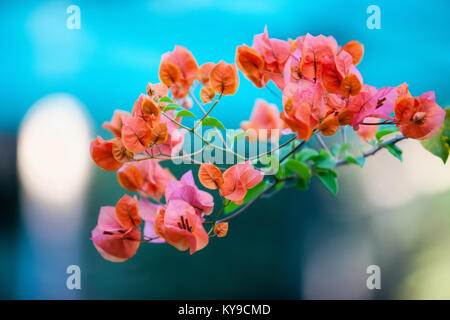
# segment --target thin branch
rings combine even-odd
[[[280,160],[280,164],[281,163],[285,160],[290,156],[299,150],[306,142],[304,139],[300,144],[293,149]]]
[[[379,151],[387,146],[387,145],[399,143],[397,142],[407,139],[406,137],[402,136],[398,136],[396,137],[391,139],[366,152],[361,155],[365,158],[366,158],[375,154]],[[340,159],[336,164],[338,166],[344,165],[349,163],[344,159]]]
[[[204,115],[194,126],[193,129],[194,131],[195,129],[209,114],[214,108],[220,100],[222,98],[223,94],[223,92],[222,91],[218,98],[212,106]]]

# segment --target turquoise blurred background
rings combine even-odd
[[[0,139],[3,149],[0,155],[0,199],[2,204],[0,226],[0,298],[7,299],[156,299],[273,298],[278,299],[329,298],[333,299],[450,298],[449,207],[450,172],[447,166],[429,156],[415,143],[405,142],[404,165],[385,153],[368,161],[367,168],[346,167],[341,170],[341,185],[338,197],[333,197],[315,180],[309,191],[301,193],[292,189],[260,201],[230,224],[230,233],[225,239],[215,239],[206,249],[191,256],[166,245],[143,245],[135,257],[122,264],[114,264],[101,259],[89,239],[100,205],[113,205],[123,193],[113,173],[104,172],[90,164],[85,173],[87,178],[76,205],[67,206],[43,204],[29,196],[19,182],[29,175],[20,172],[16,156],[19,128],[27,112],[35,102],[54,93],[63,93],[76,100],[88,130],[79,136],[108,136],[101,123],[111,118],[114,108],[129,110],[148,82],[156,82],[160,56],[178,44],[188,47],[199,63],[222,60],[232,63],[237,45],[253,43],[253,35],[262,32],[267,24],[270,36],[282,39],[293,38],[307,33],[333,35],[341,46],[354,38],[365,45],[365,55],[359,67],[366,83],[379,87],[398,85],[407,81],[414,96],[434,89],[440,106],[449,106],[450,40],[448,21],[450,1],[338,1],[185,0],[142,1],[1,1],[0,6],[0,102]],[[280,101],[266,90],[257,89],[241,75],[238,94],[224,99],[214,113],[229,128],[237,128],[242,120],[248,119],[256,98],[263,98],[281,107]],[[382,290],[368,290],[366,286],[366,267],[373,264],[379,265],[382,272]],[[66,268],[70,265],[79,265],[82,273],[82,290],[66,289]],[[82,28],[71,30],[66,27],[67,7],[73,4],[80,7]],[[370,5],[378,5],[381,11],[381,29],[370,30],[365,23],[370,15],[366,11]],[[70,191],[70,172],[78,168],[70,168],[57,174],[62,188]],[[178,178],[188,167],[177,167],[172,168]],[[58,153],[55,149],[41,141],[43,149]]]

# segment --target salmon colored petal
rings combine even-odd
[[[222,222],[217,224],[216,224],[214,228],[214,233],[219,237],[224,237],[227,235],[228,229],[228,222]]]
[[[139,212],[137,199],[133,198],[128,195],[124,195],[116,204],[115,213],[117,220],[123,228],[128,228],[135,227],[143,223],[139,217]]]
[[[210,72],[210,84],[216,93],[224,95],[231,95],[235,94],[238,88],[239,84],[239,79],[236,67],[234,64],[228,64],[221,60]]]
[[[127,117],[122,119],[124,123],[122,129],[122,141],[126,149],[134,153],[141,153],[147,149],[151,142],[151,129],[147,124],[142,118],[132,117]]]
[[[107,141],[104,140],[100,137],[98,137],[90,143],[90,153],[91,157],[96,164],[101,168],[105,170],[112,171],[116,171],[122,167],[123,163],[117,161],[113,154],[113,140]]]
[[[197,79],[200,82],[204,85],[208,85],[209,81],[210,72],[215,65],[215,64],[211,62],[207,62],[200,66],[198,70]]]
[[[165,62],[166,61],[173,64],[179,68],[181,74],[180,85],[187,91],[185,95],[179,98],[183,98],[188,92],[188,90],[192,85],[197,77],[198,71],[198,66],[196,61],[194,57],[191,52],[184,47],[176,45],[173,52],[166,53],[162,57],[162,61]]]
[[[200,97],[203,103],[208,103],[212,101],[215,96],[215,92],[213,88],[209,86],[205,87],[203,87],[200,92]]]
[[[142,114],[143,114],[152,118],[153,119],[159,119],[161,111],[160,109],[155,102],[151,99],[147,99],[149,98],[142,100],[141,108]]]
[[[149,96],[153,98],[157,101],[162,97],[167,96],[168,94],[169,89],[168,88],[164,83],[160,83],[154,84],[148,83],[146,90],[148,95]]]
[[[123,144],[122,140],[117,139],[113,139],[115,140],[112,140],[112,153],[114,157],[117,161],[121,163],[125,163],[133,159],[134,158],[134,154],[126,149],[124,145]]]
[[[254,76],[258,76],[263,69],[264,65],[264,61],[262,57],[254,50],[246,45],[242,45],[237,47],[236,54],[236,64],[241,71],[246,75]]]
[[[139,171],[136,167],[132,165],[128,165],[123,167],[118,171],[117,176],[118,181],[121,186],[125,189],[131,192],[135,192],[141,188],[141,187],[144,182],[144,180]]]
[[[352,57],[352,62],[355,66],[359,64],[364,54],[364,46],[360,43],[354,40],[349,42],[342,47],[341,51],[345,51],[349,53]]]
[[[139,210],[139,214],[141,218],[145,221],[144,230],[144,237],[147,239],[155,239],[153,240],[146,240],[150,243],[162,243],[166,242],[164,239],[157,235],[155,228],[155,222],[158,211],[164,210],[164,206],[152,203],[145,198],[141,198],[138,202]]]
[[[112,234],[114,235],[100,233],[101,232],[97,228],[92,231],[93,235],[91,239],[95,247],[104,259],[108,260],[112,262],[123,262],[135,255],[140,245],[141,234],[139,230],[135,228],[131,228],[127,231],[120,234]],[[95,237],[94,234],[98,234]]]
[[[359,125],[358,130],[356,130],[357,135],[365,142],[367,142],[373,140],[378,130],[378,126],[376,125]],[[364,122],[369,123],[378,123],[380,119],[374,118],[369,118],[371,117],[364,119]]]
[[[217,168],[214,164],[210,163],[202,163],[200,166],[198,173],[199,180],[200,182],[205,188],[213,190],[219,188],[220,188],[223,183],[223,177],[222,173],[219,168]]]
[[[180,82],[181,78],[181,72],[179,68],[174,64],[167,61],[162,61],[160,66],[159,73],[159,78],[167,87],[171,87],[176,85],[176,84]]]
[[[114,113],[112,120],[109,122],[104,122],[102,127],[112,132],[115,137],[119,138],[121,137],[122,121],[122,116],[129,116],[129,113],[124,111],[119,110],[115,110]]]

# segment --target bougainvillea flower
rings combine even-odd
[[[203,87],[200,92],[200,97],[203,103],[208,103],[212,101],[216,94],[213,88],[209,86],[205,86],[207,87]]]
[[[184,141],[184,137],[187,131],[183,129],[179,129],[178,125],[175,124],[166,117],[162,117],[160,120],[160,123],[164,123],[167,127],[167,138],[164,143],[158,145],[153,147],[148,150],[150,153],[157,154],[160,152],[165,155],[169,155],[171,156],[177,154],[181,149],[183,145]],[[166,112],[171,118],[175,118],[173,109]],[[177,121],[180,122],[182,118],[176,118]]]
[[[364,122],[364,119],[368,117],[375,117],[389,120],[393,120],[389,115],[391,114],[394,108],[394,104],[397,97],[396,87],[388,87],[377,89],[375,87],[364,84],[359,94],[355,96],[350,96],[348,102],[348,108],[354,113],[354,117],[352,123],[353,126],[357,131],[359,123]]]
[[[113,150],[114,140],[110,140],[106,141],[102,139],[99,135],[96,139],[91,142],[90,147],[90,153],[91,157],[96,164],[101,168],[105,170],[111,171],[115,171],[121,168],[124,163],[117,161],[113,154]]]
[[[345,51],[349,53],[352,57],[352,64],[355,66],[359,64],[364,54],[364,46],[360,43],[357,41],[353,40],[345,44],[341,49],[341,51]]]
[[[302,77],[300,70],[300,66],[301,51],[297,48],[290,56],[286,62],[283,71],[283,77],[286,85],[291,82],[296,82],[303,78]]]
[[[205,188],[213,190],[219,188],[223,185],[223,176],[219,168],[214,165],[215,164],[209,163],[202,163],[200,166],[198,173],[199,180],[200,182]]]
[[[228,222],[220,222],[215,225],[214,230],[213,230],[215,234],[219,237],[224,237],[227,235],[228,229]]]
[[[291,51],[291,46],[289,42],[282,40],[268,37],[267,25],[262,34],[255,35],[252,47],[264,60],[264,71],[280,90],[284,89],[285,84],[282,73],[286,62],[290,55]]]
[[[364,141],[362,142],[367,142],[373,140],[378,130],[378,126],[376,125],[359,125],[358,130],[356,130],[357,135]],[[363,121],[366,123],[378,123],[381,119],[368,117]]]
[[[264,60],[255,50],[251,48],[246,45],[242,45],[237,47],[235,60],[236,64],[239,69],[249,80],[253,82],[256,87],[260,88],[264,87],[266,83],[269,79],[269,75],[264,73]]]
[[[153,99],[157,102],[160,98],[168,95],[168,88],[164,83],[160,83],[154,84],[148,83],[146,90],[149,97],[155,98]]]
[[[250,121],[245,121],[241,123],[241,128],[245,131],[252,129],[249,138],[251,142],[258,138],[258,129],[267,129],[267,137],[270,137],[272,133],[272,130],[277,130],[283,128],[283,123],[280,118],[280,113],[276,105],[267,103],[264,99],[257,99],[254,107],[251,114]],[[256,134],[253,137],[252,134]]]
[[[318,79],[322,72],[323,66],[332,63],[338,48],[336,41],[333,37],[326,37],[322,35],[314,37],[308,33],[303,40],[303,44],[300,63],[300,71],[302,75],[310,79]]]
[[[116,218],[120,225],[124,228],[128,228],[135,227],[139,226],[142,222],[139,217],[138,202],[136,196],[134,197],[125,194],[116,204],[115,210]]]
[[[147,124],[151,128],[154,124],[159,122],[161,118],[160,113],[160,108],[156,103],[149,95],[141,94],[134,104],[132,111],[132,116],[135,118],[142,118]],[[130,117],[123,116],[124,120]]]
[[[209,83],[210,73],[212,69],[215,65],[213,62],[207,62],[200,66],[198,70],[197,79],[200,82],[205,86],[207,86]]]
[[[322,120],[318,127],[319,131],[321,131],[322,135],[326,136],[330,136],[335,134],[339,129],[340,124],[339,122],[339,118],[337,115],[331,114],[326,117],[326,118]]]
[[[151,136],[150,143],[153,144],[158,144],[156,145],[162,144],[166,142],[168,138],[168,128],[166,123],[158,123],[156,124],[155,124],[151,131]]]
[[[316,128],[319,123],[319,120],[323,119],[328,113],[329,109],[325,103],[324,99],[324,95],[322,87],[319,83],[313,83],[307,80],[302,79],[297,83],[289,83],[283,91],[283,103],[284,109],[280,117],[291,130],[298,133],[297,134],[298,139],[308,140],[312,134],[312,130]]]
[[[212,212],[214,208],[214,204],[212,195],[207,192],[200,190],[196,185],[191,170],[190,170],[184,174],[179,181],[172,181],[168,183],[166,188],[165,195],[166,202],[168,203],[172,200],[182,200],[188,203],[193,207],[194,207],[196,212],[199,216],[208,215]]]
[[[126,165],[119,169],[117,173],[117,178],[120,185],[125,189],[131,192],[135,192],[139,190],[142,186],[144,182],[144,180],[140,172],[137,167],[132,164],[128,165]]]
[[[141,198],[138,202],[139,209],[139,213],[140,217],[144,220],[145,224],[143,234],[144,232],[144,240],[148,241],[148,243],[163,243],[167,241],[157,235],[155,231],[155,219],[157,214],[160,209],[164,210],[164,206],[157,204],[151,202],[144,198]]]
[[[129,116],[129,113],[124,111],[118,110],[114,111],[114,112],[112,120],[109,122],[104,122],[102,127],[112,132],[115,137],[119,138],[121,137],[122,121],[122,116]]]
[[[234,95],[238,89],[239,83],[239,78],[235,64],[228,64],[221,60],[217,65],[214,66],[210,72],[210,85],[213,90],[218,94],[227,95]]]
[[[162,57],[160,68],[160,80],[170,88],[175,99],[182,99],[189,93],[189,89],[192,85],[197,77],[198,69],[197,63],[191,52],[182,46],[176,46],[173,52],[165,53]]]
[[[187,96],[181,100],[180,104],[183,108],[187,109],[191,109],[193,106],[193,99],[191,97]]]
[[[396,100],[395,107],[395,117],[398,122],[397,127],[405,137],[422,140],[430,138],[438,132],[442,126],[445,119],[446,111],[435,103],[434,93],[428,92],[418,98],[408,97],[403,97]]]
[[[184,251],[190,248],[190,255],[204,248],[209,243],[209,238],[203,226],[201,218],[196,213],[195,209],[187,202],[180,200],[170,200],[165,210],[163,209],[158,211],[155,220],[155,230],[157,234],[179,250]]]
[[[254,187],[260,183],[264,177],[264,173],[260,171],[255,169],[251,163],[248,161],[244,163],[237,164],[229,168],[223,173],[223,177],[224,181],[222,187],[220,188],[220,192],[223,197],[239,205],[243,203],[246,194],[248,190]]]
[[[115,213],[115,208],[111,206],[105,206],[100,209],[97,226],[93,229],[91,239],[95,247],[102,257],[113,262],[122,262],[135,255],[140,245],[141,233],[136,227],[127,228],[123,228],[117,220]]]
[[[149,146],[151,142],[152,137],[151,133],[151,129],[148,125],[143,118],[135,117],[128,117],[122,117],[123,122],[122,133],[122,141],[126,149],[134,153],[140,153],[146,150]]]
[[[139,170],[140,174],[143,179],[143,183],[138,191],[140,195],[151,198],[157,200],[161,199],[165,192],[167,184],[171,181],[175,181],[175,178],[169,170],[169,169],[161,167],[158,159],[146,159],[148,160],[137,161],[130,163],[126,164],[126,166],[130,165],[135,166]]]

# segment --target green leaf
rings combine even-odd
[[[325,170],[323,171],[316,171],[314,174],[323,184],[334,196],[338,193],[338,189],[337,174],[335,171],[331,170]]]
[[[296,159],[302,162],[306,162],[315,159],[315,157],[317,157],[319,153],[316,150],[309,148],[304,147],[299,153]]]
[[[221,122],[215,118],[211,117],[208,117],[202,120],[202,126],[208,126],[217,127],[221,129],[225,129],[225,128]]]
[[[183,107],[181,107],[181,106],[175,103],[168,103],[163,110],[164,111],[175,110]]]
[[[308,189],[308,185],[306,181],[302,178],[298,178],[300,179],[297,179],[295,186],[298,190],[303,191],[307,190]]]
[[[365,158],[363,156],[359,157],[355,157],[349,154],[346,154],[344,158],[346,162],[355,164],[361,166],[359,167],[363,167],[365,163]]]
[[[191,112],[187,110],[182,110],[178,112],[177,112],[175,116],[175,117],[179,118],[177,117],[195,117],[195,115]]]
[[[173,103],[172,99],[168,98],[170,97],[165,96],[163,97],[162,97],[157,101],[160,102]]]
[[[401,161],[402,161],[402,150],[394,144],[387,144],[389,145],[385,145],[385,148],[394,156]]]
[[[382,140],[380,139],[385,136],[393,133],[398,132],[398,130],[396,129],[382,129],[377,132],[375,137],[378,141]]]
[[[310,167],[302,162],[293,159],[289,159],[285,164],[286,167],[290,170],[296,173],[307,182],[311,179],[311,171]]]
[[[247,203],[255,198],[267,189],[270,186],[265,181],[261,181],[258,185],[251,189],[249,189],[244,199],[244,202],[240,205],[238,205],[232,202],[227,206],[224,208],[225,214],[229,214],[235,211]]]
[[[314,159],[315,163],[314,167],[316,168],[323,169],[333,169],[336,165],[336,161],[327,150],[322,149],[321,151],[320,149],[319,155]]]
[[[449,156],[450,150],[450,108],[445,109],[446,113],[445,120],[443,126],[439,132],[434,136],[430,139],[422,140],[421,143],[423,147],[434,155],[442,159],[443,162],[446,163]]]

